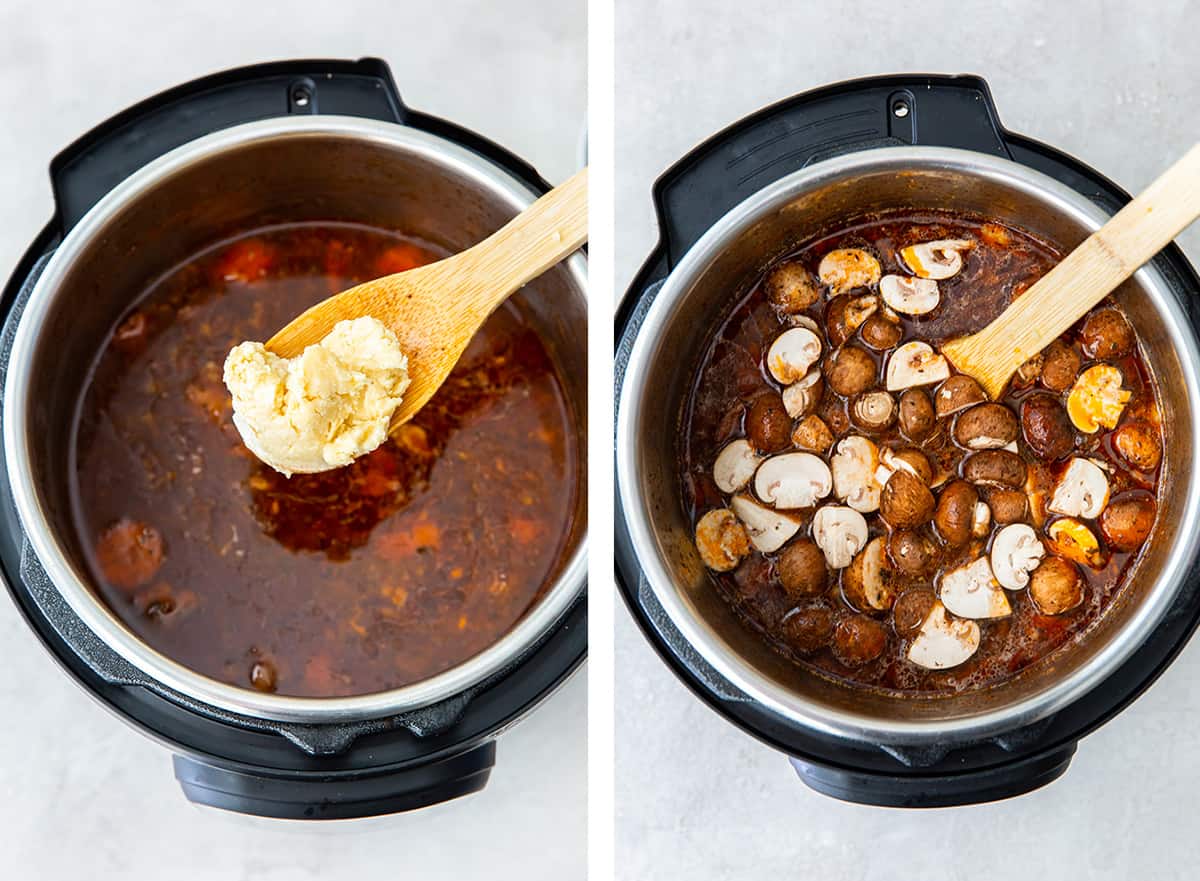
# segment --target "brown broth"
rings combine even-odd
[[[981,621],[981,647],[967,662],[948,670],[929,671],[910,663],[905,656],[911,640],[893,630],[890,611],[875,614],[887,626],[888,644],[880,657],[859,666],[845,666],[827,646],[812,653],[801,652],[788,640],[784,623],[801,608],[818,607],[831,610],[836,623],[856,613],[840,592],[839,573],[831,570],[828,592],[812,599],[792,601],[782,587],[776,570],[777,555],[752,551],[732,573],[710,573],[722,598],[775,649],[809,670],[859,686],[895,692],[955,693],[998,684],[1084,634],[1112,603],[1137,555],[1107,549],[1104,568],[1080,567],[1086,582],[1085,602],[1071,612],[1055,616],[1040,614],[1025,591],[1005,591],[1012,606],[1011,617]],[[903,342],[920,339],[932,344],[981,329],[1062,257],[1054,248],[1018,230],[963,217],[934,213],[905,213],[871,218],[808,243],[784,259],[800,261],[814,276],[823,255],[836,248],[865,248],[878,258],[885,273],[904,272],[898,254],[908,244],[963,237],[975,241],[958,275],[940,282],[942,303],[925,317],[902,317]],[[733,305],[703,354],[682,415],[680,454],[684,506],[694,525],[704,513],[727,503],[712,479],[712,464],[723,445],[746,434],[744,422],[749,402],[765,391],[779,392],[781,387],[764,367],[766,348],[789,324],[766,298],[761,279]],[[1127,490],[1157,491],[1157,473],[1134,472],[1111,448],[1112,432],[1103,428],[1092,436],[1076,432],[1074,454],[1107,461],[1113,497]],[[1122,424],[1135,417],[1147,420],[1161,436],[1157,403],[1147,367],[1137,352],[1116,361],[1133,396],[1123,414]],[[952,441],[947,423],[940,421],[937,431],[918,447],[937,466],[956,476],[967,452]],[[986,539],[959,549],[939,549],[938,572],[965,564],[986,550]],[[846,420],[848,401],[826,386],[817,414]],[[894,425],[883,433],[867,433],[879,447],[913,448]],[[933,587],[934,577],[895,574],[894,592]],[[1001,401],[1017,410],[1021,399],[1040,387],[1009,389]],[[824,329],[827,292],[806,313]],[[871,539],[890,531],[876,512],[867,516]],[[799,512],[803,522],[797,539],[808,535],[814,508]],[[1021,438],[1018,451],[1031,469],[1038,461]],[[1053,477],[1067,467],[1065,459],[1044,466]],[[1078,350],[1078,325],[1062,336]],[[884,355],[864,346],[882,374]],[[942,548],[931,524],[921,532]],[[834,432],[835,439],[862,432],[853,428]],[[1095,362],[1084,357],[1082,370]],[[1085,521],[1098,536],[1095,522]]]
[[[230,400],[220,375],[229,348],[245,339],[264,339],[306,307],[357,282],[438,259],[433,249],[400,235],[354,225],[323,223],[272,227],[214,247],[164,275],[141,296],[98,359],[81,402],[76,441],[75,518],[85,547],[100,546],[90,562],[101,597],[137,635],[164,654],[218,680],[290,695],[322,697],[368,693],[403,686],[457,665],[497,641],[528,611],[557,565],[571,524],[578,466],[569,407],[547,350],[516,307],[506,304],[487,321],[442,389],[393,439],[345,469],[286,478],[259,462],[243,446],[230,418]],[[139,528],[162,545],[142,571],[120,564],[148,551],[130,546]]]

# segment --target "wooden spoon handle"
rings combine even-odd
[[[486,316],[515,290],[543,273],[582,246],[588,238],[588,171],[586,167],[565,182],[544,195],[515,219],[460,255],[456,272],[485,281],[463,292],[473,312]]]
[[[976,377],[993,397],[1000,393],[1011,374],[1027,360],[1033,357],[1169,243],[1176,235],[1200,216],[1200,144],[1198,144],[1023,294],[1015,299],[999,317],[977,334],[945,344],[941,349],[959,369]]]

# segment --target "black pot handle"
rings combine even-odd
[[[419,809],[477,792],[485,787],[495,762],[496,742],[488,741],[472,750],[411,768],[352,776],[338,775],[273,776],[249,773],[178,755],[173,757],[175,775],[185,795],[191,802],[238,813],[282,819],[344,819],[377,816]]]
[[[1065,773],[1076,750],[1076,742],[1070,742],[1057,748],[993,768],[957,773],[931,774],[893,774],[873,773],[838,767],[791,756],[789,762],[804,783],[817,792],[847,802],[887,807],[922,808],[950,807],[990,802],[1021,795],[1046,785]]]
[[[710,138],[665,172],[654,187],[654,200],[669,269],[726,212],[765,186],[805,166],[840,153],[887,146],[912,145],[954,147],[1007,157],[1006,138],[984,79],[974,76],[900,75],[854,80],[798,95],[757,112]]]

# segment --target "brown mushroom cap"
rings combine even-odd
[[[846,345],[832,353],[825,361],[825,375],[830,387],[839,395],[850,397],[866,392],[876,384],[878,375],[878,368],[874,360],[865,350],[853,345]]]
[[[1156,502],[1152,496],[1142,491],[1136,491],[1111,501],[1099,517],[1100,530],[1107,543],[1114,549],[1127,552],[1135,551],[1145,542],[1153,528],[1156,515]]]
[[[883,490],[880,501],[880,515],[891,527],[899,529],[913,529],[927,523],[934,514],[935,500],[928,487],[918,478],[905,470],[897,470],[890,478]]]
[[[972,485],[964,480],[954,480],[943,489],[938,499],[933,518],[934,525],[938,534],[945,543],[951,546],[959,546],[964,544],[971,538],[978,493]]]
[[[899,400],[899,422],[902,433],[911,442],[918,443],[926,439],[932,432],[936,424],[936,417],[934,407],[925,391],[919,388],[909,388],[902,393]]]
[[[1074,428],[1063,406],[1056,397],[1046,393],[1034,393],[1025,398],[1020,405],[1022,435],[1027,445],[1037,457],[1045,461],[1053,461],[1068,456],[1074,448],[1075,436]]]
[[[989,508],[996,523],[1000,525],[1022,522],[1027,518],[1029,512],[1028,497],[1024,491],[999,487],[983,487],[983,494],[984,499]]]
[[[1018,422],[1012,411],[1002,404],[989,402],[975,405],[962,412],[955,421],[954,436],[958,444],[969,449],[996,449],[1004,447],[1016,440],[1018,432]]]
[[[1040,375],[1041,384],[1049,390],[1061,393],[1067,391],[1074,383],[1082,363],[1081,355],[1071,347],[1060,340],[1055,339],[1042,352],[1043,359]]]
[[[1075,564],[1055,555],[1045,557],[1032,574],[1029,587],[1030,597],[1040,612],[1047,615],[1058,615],[1069,611],[1080,605],[1084,598],[1084,582]]]
[[[888,636],[885,625],[874,619],[864,615],[854,615],[841,620],[835,628],[833,639],[833,654],[844,666],[859,666],[880,656],[887,646]]]
[[[855,297],[847,296],[837,297],[830,301],[826,309],[825,318],[825,329],[831,345],[835,347],[844,345],[870,317],[875,314],[878,308],[878,299],[873,295],[869,294]]]
[[[1133,468],[1145,472],[1154,471],[1161,462],[1162,450],[1158,429],[1146,421],[1133,420],[1118,428],[1112,437],[1112,444],[1119,455]]]
[[[764,286],[768,299],[783,312],[791,314],[803,312],[817,302],[820,296],[820,292],[816,279],[799,261],[788,260],[778,265],[767,275]]]
[[[825,591],[828,581],[828,572],[824,555],[815,542],[808,539],[798,539],[784,547],[776,561],[776,569],[781,585],[791,598],[819,595]]]
[[[828,646],[833,635],[835,618],[832,610],[824,606],[810,606],[796,610],[782,621],[782,630],[784,638],[790,647],[801,655],[808,655]]]
[[[903,329],[899,322],[895,321],[880,313],[876,312],[865,321],[859,330],[860,336],[865,344],[878,351],[884,351],[894,347],[900,343],[903,338]]]
[[[931,541],[918,531],[905,529],[892,531],[888,541],[888,554],[895,568],[906,575],[917,576],[929,574],[937,562],[937,552]]]
[[[761,452],[778,452],[787,448],[790,444],[792,421],[779,394],[769,390],[761,394],[753,400],[746,415],[745,429],[749,439],[756,449]]]
[[[897,598],[893,608],[893,626],[899,636],[908,637],[915,635],[922,625],[937,601],[935,593],[931,590],[923,588],[907,590]]]
[[[954,374],[939,386],[935,394],[936,416],[942,418],[952,415],[974,405],[988,401],[986,394],[975,379],[965,374]]]
[[[1124,316],[1116,308],[1106,307],[1097,310],[1088,315],[1080,329],[1080,340],[1085,354],[1091,359],[1104,360],[1121,358],[1131,353],[1135,346],[1134,333]]]
[[[1011,488],[1019,488],[1024,485],[1027,474],[1026,465],[1019,455],[1008,450],[985,450],[973,453],[967,457],[962,466],[963,476],[972,483],[989,486],[1003,486]]]

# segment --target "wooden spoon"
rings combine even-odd
[[[1000,397],[1011,375],[1161,250],[1200,215],[1200,147],[1199,143],[1024,293],[1016,298],[999,317],[975,334],[942,344],[941,351],[958,370],[976,378],[991,398]]]
[[[441,386],[475,333],[494,310],[515,291],[577,250],[587,241],[587,168],[546,194],[506,225],[473,247],[441,261],[360,284],[311,307],[279,331],[265,345],[280,357],[293,357],[324,338],[339,321],[367,316],[375,318],[394,331],[407,358],[410,384],[391,420],[392,430],[412,418]]]

